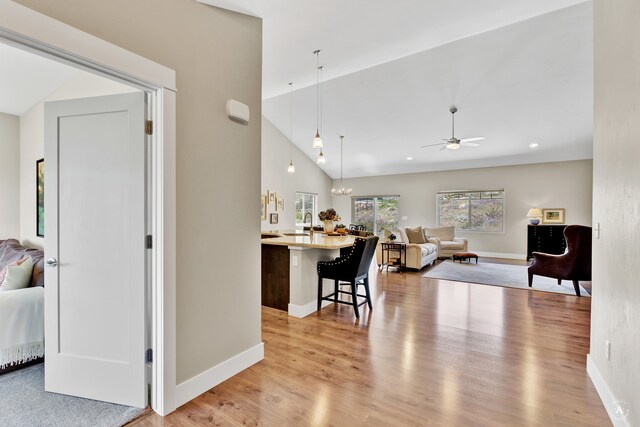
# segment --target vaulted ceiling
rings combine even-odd
[[[315,66],[314,49],[322,49],[321,61],[325,68],[323,132],[327,162],[322,168],[333,178],[339,177],[339,134],[345,134],[344,177],[592,158],[593,55],[592,2],[569,0],[485,0],[402,0],[391,2],[358,0],[313,2],[296,0],[200,0],[206,3],[262,17],[264,21],[263,86],[263,115],[289,137],[289,112],[288,81],[295,83],[293,142],[314,160],[318,152],[310,147],[316,125]],[[483,136],[487,138],[480,147],[448,151],[419,147],[451,136],[449,105],[457,105],[456,137]],[[533,142],[540,144],[534,150],[528,146]]]

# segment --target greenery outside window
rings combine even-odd
[[[456,230],[482,232],[504,232],[504,190],[492,190],[490,191],[442,191],[437,193],[437,212],[438,226],[455,226]]]
[[[317,195],[312,193],[296,192],[296,226],[310,226],[312,223],[317,224],[318,221],[317,216]],[[309,220],[308,212],[311,214],[311,220]],[[307,223],[304,222],[305,216],[307,217]]]
[[[400,196],[367,196],[365,197],[352,197],[352,223],[358,225],[364,225],[367,231],[379,236],[383,236],[385,230],[391,230],[397,228],[399,223],[399,215],[398,206]]]

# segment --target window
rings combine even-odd
[[[437,217],[439,226],[454,226],[459,230],[483,232],[504,232],[504,190],[494,190],[492,191],[469,191],[447,192],[438,192],[437,197]]]
[[[306,193],[296,192],[296,226],[308,226],[312,223],[318,223],[317,214],[317,195],[312,193]],[[306,215],[307,222],[304,222]],[[309,214],[311,215],[311,219],[309,219]]]
[[[385,230],[391,230],[398,227],[399,219],[398,205],[399,201],[399,196],[371,196],[369,197],[356,197],[352,198],[352,220],[354,224],[365,226],[366,230],[371,232],[378,236],[382,236]]]

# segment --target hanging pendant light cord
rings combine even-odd
[[[293,82],[289,82],[290,90],[290,129],[291,149],[291,162],[292,164],[293,152]]]
[[[341,157],[340,155],[341,163],[341,174],[340,187],[343,188],[344,188],[343,183],[343,138],[345,137],[341,136],[340,135],[341,141]]]
[[[323,75],[322,77],[323,70],[323,66],[319,66],[320,84],[320,94],[319,98],[320,108],[320,128],[319,130],[321,135],[323,135],[322,125],[323,123]]]
[[[317,133],[319,132],[319,128],[320,94],[320,75],[319,56],[320,50],[316,50],[314,53],[316,54],[317,59],[316,80],[317,80],[316,85],[316,106],[317,112],[316,117]]]

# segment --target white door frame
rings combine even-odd
[[[175,170],[176,126],[176,84],[175,71],[9,0],[0,0],[0,43],[8,44],[105,77],[132,85],[149,93],[154,131],[152,137],[153,151],[151,161],[151,228],[153,236],[153,246],[151,266],[152,299],[151,303],[152,317],[151,344],[153,350],[151,406],[159,415],[165,415],[175,410],[176,368],[176,277],[175,258],[176,236],[176,174]]]

